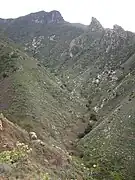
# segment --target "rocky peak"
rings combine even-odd
[[[113,26],[113,30],[117,33],[117,35],[123,38],[126,38],[127,36],[127,32],[120,26],[116,24]]]
[[[102,25],[100,23],[96,18],[92,17],[91,24],[89,26],[89,30],[93,32],[99,31],[103,31],[104,29]]]
[[[113,28],[114,30],[119,31],[124,31],[124,29],[120,26],[116,24],[113,26]]]
[[[55,10],[48,13],[49,20],[48,18],[49,21],[47,22],[52,23],[58,23],[64,21],[64,20],[60,12]]]
[[[59,11],[53,10],[55,11],[48,12],[42,11],[30,14],[30,16],[32,20],[32,22],[38,23],[42,23],[43,25],[43,23],[47,24],[54,23],[58,23],[64,21],[64,20],[62,16]]]

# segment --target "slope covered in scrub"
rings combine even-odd
[[[135,133],[135,125],[134,121],[135,109],[134,110],[135,97],[135,34],[125,30],[118,25],[114,25],[113,29],[104,28],[96,18],[92,18],[91,24],[88,26],[67,23],[58,11],[54,11],[49,13],[43,12],[34,13],[26,16],[11,20],[0,20],[1,30],[7,37],[6,41],[1,36],[0,45],[0,111],[4,113],[7,118],[28,132],[35,131],[40,141],[40,145],[34,144],[34,149],[32,158],[38,163],[41,168],[45,166],[54,179],[59,178],[63,180],[67,179],[88,180],[135,180],[135,175],[134,171],[135,163],[135,152],[134,154],[135,143],[134,139]],[[54,13],[55,19],[51,18]],[[33,146],[30,141],[30,146]],[[43,157],[46,157],[43,162]]]

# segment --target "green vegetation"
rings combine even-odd
[[[40,177],[42,180],[50,180],[48,173],[42,173]]]
[[[63,180],[67,179],[102,180],[135,180],[135,174],[134,169],[135,165],[135,128],[135,123],[134,119],[135,115],[135,111],[134,107],[135,101],[135,62],[135,34],[131,32],[125,31],[120,27],[116,25],[112,30],[103,28],[101,24],[93,17],[90,27],[85,27],[81,25],[71,24],[64,21],[58,23],[35,23],[36,16],[36,21],[41,22],[44,12],[41,12],[19,18],[12,21],[7,21],[7,25],[3,25],[4,32],[11,40],[0,38],[0,109],[6,116],[10,120],[29,132],[34,131],[39,139],[30,142],[33,148],[33,153],[31,159],[31,163],[27,166],[44,179],[59,178]],[[17,161],[28,156],[27,149],[24,144],[24,147],[16,147],[10,151],[4,151],[0,153],[0,162],[8,162]],[[27,172],[27,168],[20,167],[21,173]],[[20,179],[26,179],[19,174]],[[47,174],[40,172],[49,172]]]
[[[16,147],[11,150],[2,151],[0,154],[0,163],[8,163],[12,164],[25,158],[27,158],[27,157],[32,150],[32,149],[28,147],[28,145],[23,144],[25,143],[19,143],[19,141],[16,145]]]

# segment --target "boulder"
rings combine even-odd
[[[35,132],[30,132],[29,135],[30,135],[30,139],[33,140],[37,140],[37,136]]]

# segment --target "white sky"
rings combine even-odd
[[[135,0],[0,0],[0,17],[3,18],[13,18],[42,10],[48,11],[55,10],[59,10],[63,16],[66,21],[73,22],[77,22],[85,24],[90,24],[91,18],[93,16],[97,18],[101,23],[104,27],[112,27],[112,25],[116,24],[120,25],[127,30],[131,30],[135,32]]]

